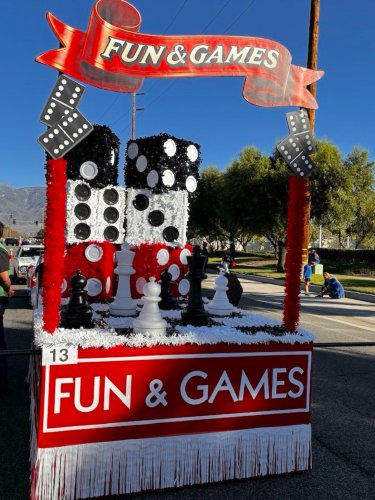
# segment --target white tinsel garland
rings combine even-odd
[[[300,328],[297,332],[278,336],[260,330],[251,336],[234,328],[239,325],[246,326],[281,325],[277,321],[258,314],[250,314],[240,309],[234,309],[241,317],[218,318],[219,325],[199,327],[185,326],[178,325],[174,327],[176,333],[172,335],[149,333],[122,335],[117,334],[114,328],[131,328],[134,318],[128,317],[113,317],[105,318],[108,328],[74,329],[57,328],[53,335],[43,330],[41,310],[34,312],[35,343],[36,347],[47,347],[61,345],[70,345],[84,348],[93,347],[99,347],[108,348],[121,345],[132,347],[150,347],[158,345],[165,345],[180,346],[188,344],[202,345],[207,344],[216,344],[222,342],[229,344],[267,344],[272,341],[282,344],[302,344],[314,341],[315,337],[312,333]],[[161,311],[163,317],[167,320],[175,320],[180,318],[181,311]],[[94,304],[93,309],[105,311],[108,306]]]

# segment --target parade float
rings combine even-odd
[[[299,280],[296,288],[294,273],[287,277],[283,324],[234,307],[227,297],[228,279],[223,273],[216,276],[213,300],[205,300],[202,294],[206,257],[187,241],[189,202],[199,186],[200,145],[167,133],[129,140],[125,151],[124,187],[118,185],[120,141],[106,125],[92,125],[77,109],[85,90],[81,82],[107,90],[135,92],[147,77],[245,76],[244,97],[248,102],[263,106],[287,106],[316,107],[316,102],[305,87],[323,74],[293,65],[287,48],[270,40],[247,37],[190,36],[174,37],[139,34],[141,18],[135,7],[121,0],[99,0],[94,4],[86,33],[68,26],[49,13],[47,20],[62,45],[39,56],[36,60],[61,72],[39,119],[49,128],[37,139],[46,151],[47,194],[45,251],[42,290],[34,317],[34,345],[43,352],[31,365],[31,499],[86,498],[308,470],[311,466],[311,367],[313,335],[299,328]],[[314,151],[305,110],[286,114],[290,134],[277,148],[291,169],[288,221],[289,272],[302,267],[301,227],[306,199],[306,180],[314,165],[309,155]]]

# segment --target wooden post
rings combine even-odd
[[[135,138],[135,115],[136,111],[135,106],[135,98],[136,94],[137,93],[133,92],[131,94],[131,139],[134,140]]]
[[[314,70],[317,70],[318,58],[318,47],[320,0],[311,0],[310,9],[310,19],[309,36],[308,51],[307,68]],[[304,222],[304,237],[302,253],[302,262],[305,263],[307,262],[309,239],[310,207],[311,207],[310,187],[308,182],[308,199],[309,207],[306,218]],[[315,120],[315,109],[308,109],[307,111],[309,117],[311,134],[314,138]],[[313,96],[316,97],[316,82],[314,82],[307,87]]]

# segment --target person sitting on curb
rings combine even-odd
[[[322,297],[327,294],[328,294],[330,298],[337,299],[344,298],[345,296],[344,288],[337,278],[336,278],[331,274],[327,272],[323,273],[324,280],[324,284],[322,287],[320,292],[316,297]]]
[[[310,260],[304,267],[303,269],[304,287],[304,291],[306,296],[309,295],[309,289],[312,273],[312,264]]]

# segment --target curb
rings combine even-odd
[[[261,276],[247,274],[234,271],[237,276],[242,279],[255,281],[268,284],[271,284],[284,287],[285,283],[285,279],[281,278],[280,279],[263,277]],[[360,292],[348,291],[345,290],[345,297],[350,299],[359,300],[371,303],[375,303],[375,295]],[[321,287],[316,285],[310,285],[310,290],[314,292],[319,292]],[[206,269],[206,273],[215,274],[217,273],[212,269]]]

